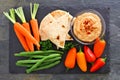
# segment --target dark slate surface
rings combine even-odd
[[[68,12],[74,16],[79,12],[83,11],[84,10],[92,9],[97,11],[102,15],[104,19],[106,24],[105,39],[107,41],[107,45],[105,51],[104,50],[104,55],[101,57],[105,57],[107,58],[106,63],[106,65],[101,69],[94,73],[108,73],[110,70],[110,64],[109,66],[110,62],[109,57],[110,57],[109,50],[110,46],[109,48],[110,41],[109,43],[109,8],[101,6],[96,6],[98,7],[92,6],[74,6],[76,5],[72,6],[58,6],[60,5],[54,6],[50,6],[48,7],[44,5],[45,6],[40,6],[37,14],[40,14],[35,18],[37,18],[39,22],[50,12],[57,9],[61,9],[63,10],[70,11]],[[26,68],[16,66],[15,64],[17,60],[24,59],[22,56],[22,58],[20,57],[15,57],[14,54],[15,53],[22,51],[23,51],[23,49],[18,40],[13,30],[13,24],[9,23],[11,24],[8,26],[12,28],[9,28],[9,36],[12,36],[10,37],[9,38],[9,46],[10,44],[9,49],[9,69],[10,73],[25,73]],[[78,67],[77,65],[75,68],[76,69],[70,70],[66,72],[66,68],[64,66],[64,59],[65,61],[66,52],[65,52],[62,59],[61,63],[55,67],[51,68],[52,69],[41,70],[36,72],[36,73],[47,74],[65,74],[63,73],[70,74],[79,74],[83,73],[83,74],[85,73],[81,71]],[[29,7],[28,6],[23,8],[26,16],[26,18],[29,22],[30,18],[30,17],[29,15],[31,14],[27,13],[31,11],[29,11]],[[92,65],[88,64],[88,71],[86,72],[87,74],[90,73],[89,70],[91,66]],[[82,44],[79,44],[78,48],[78,50],[81,45]]]
[[[87,0],[64,0],[66,1],[62,0],[0,0],[0,35],[0,74],[0,80],[35,80],[89,80],[120,80],[120,70],[119,72],[120,66],[120,53],[119,55],[120,50],[119,47],[120,47],[119,43],[120,44],[120,25],[120,0],[93,0],[95,1]],[[8,9],[17,6],[29,6],[30,1],[31,2],[37,2],[41,4],[41,6],[44,5],[48,6],[52,5],[61,5],[61,6],[65,5],[70,6],[77,5],[81,6],[82,4],[83,6],[94,5],[109,6],[110,8],[110,43],[110,66],[111,70],[110,73],[106,74],[76,74],[66,75],[60,74],[62,75],[40,74],[33,74],[29,75],[23,74],[10,74],[9,71],[9,46],[8,48],[9,40],[8,42],[9,36],[9,28],[12,28],[10,27],[9,26],[9,22],[4,16],[2,13],[4,11],[8,11]]]

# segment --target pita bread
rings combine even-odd
[[[69,29],[67,30],[71,30],[70,29],[71,22],[73,18],[74,17],[67,12],[62,10],[54,10],[56,11],[52,11],[51,14],[56,20],[59,19],[61,19],[59,18],[67,14],[68,16],[68,23]],[[66,37],[66,39],[67,39],[67,38]]]
[[[53,43],[59,47],[64,48],[64,47],[66,36],[68,32],[68,21],[67,16],[69,15],[65,14],[67,15],[64,15],[55,21],[51,23],[48,24],[44,29],[44,30],[46,33],[48,37],[48,39],[50,39]],[[63,22],[63,20],[64,20],[64,21]]]
[[[61,10],[55,10],[50,13],[55,19],[57,19],[66,14],[67,12],[68,14],[68,12]]]
[[[53,42],[57,47],[64,48],[65,42],[65,40],[72,40],[71,36],[68,34],[68,33],[70,29],[70,24],[73,17],[67,12],[65,11],[60,10],[56,10],[54,11],[51,13],[50,13],[46,16],[45,17],[41,22],[40,25],[39,33],[40,31],[41,40],[46,40],[48,39],[52,41],[50,42]]]
[[[43,19],[40,24],[40,27],[39,32],[41,37],[41,41],[42,39],[43,41],[48,39],[48,38],[45,31],[43,30],[47,27],[45,26],[52,22],[56,20],[54,18],[51,14],[47,14],[49,15],[46,15]]]

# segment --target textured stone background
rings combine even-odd
[[[82,0],[0,0],[0,80],[120,80],[120,61],[120,48],[119,50],[120,44],[119,46],[120,42],[120,0],[84,0],[86,1]],[[9,22],[2,13],[3,11],[7,11],[11,8],[17,6],[24,6],[27,5],[28,7],[30,2],[37,2],[41,4],[39,5],[47,5],[45,6],[54,5],[84,5],[82,6],[91,5],[98,5],[109,6],[110,8],[110,42],[110,51],[111,61],[110,65],[111,71],[109,74],[82,74],[72,75],[74,74],[68,75],[62,75],[40,74],[29,74],[31,75],[23,74],[10,74],[9,71],[9,65],[8,61],[9,57],[9,49],[8,45],[9,33]]]

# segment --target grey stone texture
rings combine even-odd
[[[119,46],[120,42],[120,0],[0,0],[0,80],[120,80],[120,60],[120,44]],[[91,5],[96,5],[109,6],[110,8],[110,25],[109,23],[110,31],[110,62],[111,60],[110,65],[111,70],[110,73],[106,74],[69,74],[71,75],[67,74],[66,75],[62,74],[58,75],[46,74],[10,74],[9,71],[9,41],[8,43],[9,39],[9,22],[5,17],[3,14],[3,11],[8,11],[10,8],[18,6],[29,6],[30,1],[31,2],[33,3],[35,2],[40,3],[40,5],[52,6],[53,5],[73,5],[84,5],[82,6]]]

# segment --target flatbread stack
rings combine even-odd
[[[72,40],[71,36],[68,34],[68,33],[70,29],[70,24],[72,20],[73,16],[68,13],[68,12],[61,10],[56,10],[52,12],[45,16],[41,22],[40,25],[39,31],[41,38],[42,41],[48,40],[48,39],[58,47],[63,48],[64,48],[65,42],[67,40]]]

